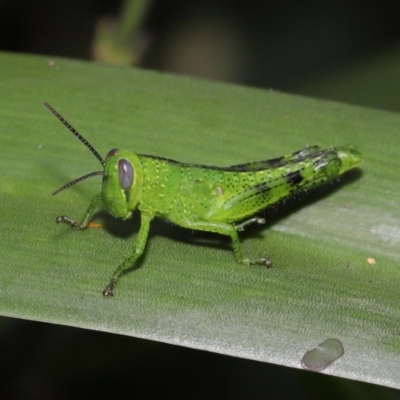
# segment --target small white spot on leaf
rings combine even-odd
[[[324,370],[332,363],[339,358],[344,354],[344,349],[343,345],[341,341],[337,339],[328,339],[321,343],[315,348],[305,353],[301,361],[302,368],[318,372],[320,372]]]
[[[370,265],[375,265],[376,263],[376,262],[375,258],[369,257],[368,256],[367,261]]]

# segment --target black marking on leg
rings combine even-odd
[[[268,191],[268,184],[267,182],[263,182],[261,183],[256,185],[255,187],[258,193],[265,192],[267,189]]]
[[[286,178],[289,183],[293,186],[295,186],[301,182],[302,182],[304,178],[303,177],[300,172],[301,171],[293,171],[295,172],[288,173],[285,178]]]

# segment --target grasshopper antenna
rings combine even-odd
[[[100,155],[88,141],[74,128],[48,103],[45,101],[43,101],[44,106],[50,110],[74,135],[76,137],[88,148],[95,157],[99,160],[103,167],[106,165],[103,159]],[[86,179],[91,177],[100,175],[104,175],[104,171],[95,171],[75,179],[69,182],[58,189],[52,193],[53,196],[70,187]]]
[[[92,172],[90,173],[75,179],[74,180],[69,182],[53,192],[52,193],[53,196],[70,187],[86,179],[91,177],[100,175],[104,175],[104,172],[102,171],[95,171],[97,172]]]
[[[87,140],[74,128],[53,108],[50,104],[45,101],[43,101],[44,106],[47,108],[74,134],[75,138],[76,137],[88,148],[95,157],[99,160],[103,167],[105,166],[105,162],[101,156]]]

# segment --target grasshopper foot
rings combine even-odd
[[[247,260],[249,259],[244,260],[244,264],[249,265],[247,266],[258,265],[263,265],[267,267],[268,268],[273,266],[273,261],[267,258],[260,258],[262,259],[252,260]]]
[[[68,223],[73,228],[78,228],[79,226],[79,224],[77,222],[70,218],[66,216],[63,215],[58,217],[57,216],[56,221],[57,223],[64,222]]]
[[[254,217],[241,223],[240,224],[234,225],[236,230],[239,231],[243,231],[246,226],[256,223],[257,224],[263,224],[266,222],[264,218],[258,217]]]
[[[116,282],[116,280],[115,279],[111,279],[111,280],[107,286],[105,288],[102,293],[104,297],[113,297],[113,290],[115,286]]]

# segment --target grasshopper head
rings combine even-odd
[[[137,205],[139,196],[138,195],[141,186],[142,176],[142,168],[139,158],[133,153],[126,151],[115,149],[109,151],[105,160],[103,181],[102,194],[103,202],[106,209],[115,217],[125,219],[130,218]]]

